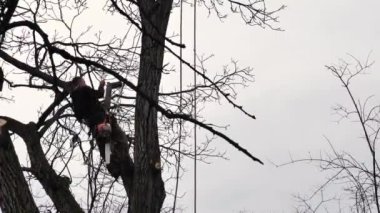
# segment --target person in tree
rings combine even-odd
[[[72,87],[70,96],[71,94],[72,103],[74,114],[77,120],[82,123],[83,122],[88,126],[95,137],[101,136],[107,133],[110,133],[110,126],[108,122],[108,116],[106,111],[98,99],[102,98],[104,95],[104,87],[106,81],[102,80],[99,85],[98,90],[95,90],[88,86],[86,84],[83,78],[79,77],[74,77],[71,83]]]

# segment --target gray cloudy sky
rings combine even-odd
[[[245,26],[239,17],[232,16],[220,23],[213,15],[207,18],[207,14],[198,12],[198,54],[216,54],[209,63],[210,69],[220,69],[222,64],[227,64],[231,58],[239,60],[240,65],[249,65],[254,68],[255,80],[251,87],[241,90],[238,101],[257,116],[257,120],[251,120],[226,104],[210,106],[203,111],[203,116],[211,122],[230,125],[227,133],[254,154],[264,160],[265,165],[261,166],[235,150],[224,141],[217,139],[214,144],[219,150],[228,152],[229,161],[214,159],[211,164],[200,164],[198,172],[198,212],[225,213],[237,212],[244,210],[261,213],[274,212],[292,212],[295,204],[292,194],[307,194],[324,180],[325,175],[320,173],[317,167],[306,164],[300,164],[276,169],[270,162],[280,163],[289,160],[289,152],[294,158],[305,156],[310,152],[316,154],[321,150],[328,150],[328,145],[323,136],[330,138],[338,149],[343,149],[358,155],[366,151],[365,146],[359,142],[358,125],[352,122],[342,122],[338,125],[331,109],[336,103],[349,104],[347,97],[339,83],[323,66],[337,62],[339,58],[348,58],[347,52],[364,60],[371,51],[371,59],[378,62],[380,58],[380,0],[282,0],[267,3],[269,8],[272,3],[275,7],[284,4],[288,7],[281,12],[279,26],[286,31],[281,32]],[[29,102],[27,97],[17,99],[15,104],[0,104],[3,113],[24,121],[35,120],[35,111],[47,97],[42,94],[36,94],[33,98],[40,101]],[[362,97],[379,93],[380,67],[375,63],[370,74],[359,78],[354,82],[355,94]],[[192,172],[192,162],[186,162],[189,170],[184,176],[179,190],[186,195],[179,201],[179,205],[187,212],[192,212],[193,193]],[[187,26],[185,30],[185,41],[189,41],[187,51],[191,51],[191,22],[192,12],[188,8],[185,12]],[[168,33],[178,32],[178,22],[173,18]],[[23,90],[17,90],[17,94],[23,94]],[[25,110],[25,104],[31,105]],[[179,14],[174,13],[172,18]]]
[[[288,7],[281,12],[279,25],[286,31],[278,32],[245,26],[238,17],[230,17],[221,24],[212,17],[207,19],[205,15],[199,15],[198,42],[199,53],[215,53],[214,62],[218,64],[227,63],[231,58],[238,59],[242,65],[251,65],[254,69],[256,82],[250,87],[241,91],[239,101],[257,116],[257,120],[250,120],[228,105],[212,107],[205,110],[203,115],[211,121],[218,121],[223,124],[231,124],[228,133],[241,144],[265,161],[265,166],[252,163],[249,159],[233,149],[222,140],[218,140],[214,143],[222,150],[227,150],[230,161],[215,160],[209,165],[201,164],[198,173],[198,212],[211,212],[228,213],[243,210],[255,212],[294,212],[295,202],[291,194],[307,194],[324,180],[325,174],[321,174],[318,168],[307,164],[300,164],[276,169],[269,161],[280,163],[289,160],[289,152],[294,158],[307,156],[309,152],[317,154],[322,150],[328,150],[328,145],[323,136],[327,136],[338,149],[344,149],[359,156],[367,151],[365,145],[359,142],[359,125],[345,120],[338,125],[332,109],[335,104],[349,104],[347,95],[337,81],[323,66],[338,62],[339,58],[349,59],[348,53],[364,60],[371,51],[371,60],[380,61],[380,12],[380,2],[375,0],[323,0],[319,1],[305,0],[274,1],[276,5],[283,3]],[[372,67],[370,74],[359,78],[354,83],[355,95],[363,97],[378,94],[380,76],[379,67],[376,62]],[[192,212],[192,173],[190,170],[185,176],[180,188],[187,195],[179,203],[188,208],[184,212]]]

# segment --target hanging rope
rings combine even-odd
[[[197,209],[197,126],[198,125],[194,124],[194,213],[196,213]],[[172,211],[175,212],[178,191],[179,175],[181,154],[180,152],[181,148],[182,136],[182,118],[179,121],[179,134],[178,153],[176,182],[173,207]],[[194,0],[194,21],[193,19],[194,26],[194,30],[193,41],[194,45],[193,50],[193,60],[194,68],[196,68],[196,12],[197,0]],[[182,66],[183,64],[181,59],[180,64],[180,97],[179,110],[182,114],[182,103],[183,99],[182,95],[183,89],[183,71]],[[183,42],[183,1],[181,0],[180,3],[180,44],[184,43]],[[194,98],[193,101],[194,119],[198,118],[197,117],[197,90],[195,89],[193,94]],[[196,88],[197,82],[197,76],[195,71],[194,73],[194,88]],[[182,60],[182,48],[180,48],[180,57]]]
[[[179,176],[181,161],[181,152],[182,132],[182,119],[179,119],[179,124],[178,153],[177,165],[176,178],[176,182],[174,198],[173,209],[173,213],[175,212],[176,207],[176,203],[178,192]],[[180,79],[179,77],[180,83],[180,95],[179,110],[181,115],[183,110],[182,107],[182,103],[183,99],[182,95],[183,89],[183,71],[182,66],[183,64],[181,60],[180,63]],[[183,35],[183,1],[181,0],[180,3],[180,44],[182,44],[183,40],[182,41]],[[182,47],[180,47],[180,58],[182,58]]]
[[[194,122],[194,213],[198,212],[197,211],[197,126]],[[197,24],[196,15],[197,9],[196,11],[197,4],[197,0],[194,0],[194,21],[193,19],[194,27],[194,33],[193,37],[194,41],[193,58],[194,69],[196,69],[196,30]],[[194,119],[197,119],[197,90],[195,89],[194,92]],[[196,88],[197,84],[197,76],[195,71],[194,73],[194,87]]]

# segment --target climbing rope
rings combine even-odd
[[[198,212],[197,211],[197,126],[198,125],[194,124],[194,213]],[[194,45],[193,52],[193,59],[194,69],[196,69],[196,52],[197,54],[196,45],[196,35],[197,22],[196,17],[197,9],[196,11],[197,4],[197,0],[194,0],[194,9],[193,16],[194,14],[193,21],[194,25],[193,26],[194,30],[193,41],[193,47]],[[194,74],[194,104],[194,119],[197,119],[197,92],[196,88],[197,84],[197,75],[195,71]]]
[[[177,197],[178,193],[179,175],[181,162],[181,152],[182,132],[182,119],[179,119],[179,127],[178,146],[178,157],[177,162],[176,181],[175,192],[174,196],[173,213],[175,212],[176,204]],[[180,75],[179,79],[180,85],[180,92],[179,111],[181,115],[183,110],[182,107],[182,103],[183,99],[182,95],[183,89],[183,71],[182,66],[183,64],[181,60],[180,63]],[[180,3],[180,44],[182,44],[183,34],[183,1],[181,0]],[[180,47],[180,58],[182,58],[182,51],[183,47]]]
[[[196,213],[197,209],[197,126],[198,125],[194,124],[194,213]],[[178,153],[176,181],[173,208],[173,213],[175,212],[178,189],[179,175],[181,154],[180,149],[181,151],[182,133],[182,121],[180,118],[179,123],[179,134]],[[194,11],[193,24],[194,22],[193,29],[194,33],[193,38],[193,65],[196,69],[196,30],[197,26],[196,17],[197,9],[196,11],[197,4],[196,0],[194,0]],[[194,80],[193,84],[195,89],[193,95],[193,108],[194,112],[193,116],[195,120],[197,117],[197,92],[196,88],[197,84],[197,76],[195,71],[194,74]],[[180,97],[179,110],[181,114],[183,110],[182,107],[183,96],[182,98],[183,86],[183,71],[182,66],[183,64],[181,60],[180,65]],[[180,44],[184,43],[183,42],[183,1],[181,0],[180,3]],[[180,48],[180,57],[182,60],[182,48]]]

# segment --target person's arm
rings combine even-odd
[[[105,92],[104,88],[105,84],[105,80],[101,80],[97,91],[96,90],[96,94],[97,98],[101,98],[103,97]]]

